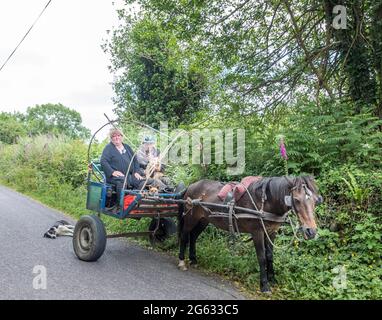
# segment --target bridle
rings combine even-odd
[[[284,198],[286,206],[289,207],[290,207],[293,212],[297,215],[298,215],[298,211],[296,208],[295,201],[293,195],[293,191],[297,189],[297,186],[295,186],[290,189],[291,192],[290,195],[284,197],[286,198]],[[306,200],[309,200],[313,195],[312,191],[309,189],[305,183],[303,183],[302,186],[305,192]]]

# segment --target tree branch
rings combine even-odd
[[[292,22],[294,35],[299,45],[302,49],[304,52],[307,61],[314,74],[315,74],[319,82],[319,86],[324,88],[327,92],[331,99],[335,99],[331,89],[328,86],[322,75],[319,71],[314,65],[309,52],[306,47],[301,35],[301,30],[299,30],[295,17],[293,13],[289,4],[288,0],[283,0],[284,3]]]

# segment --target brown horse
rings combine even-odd
[[[291,209],[296,213],[301,225],[300,229],[303,233],[305,239],[311,239],[315,237],[317,228],[314,216],[315,206],[323,200],[318,194],[316,185],[312,177],[270,177],[251,184],[244,195],[236,202],[236,206],[252,209],[256,209],[251,199],[255,202],[257,209],[261,209],[263,200],[263,210],[281,217]],[[281,222],[270,221],[248,218],[241,218],[236,221],[239,232],[251,234],[255,245],[260,271],[260,288],[262,292],[270,292],[269,283],[273,284],[275,280],[273,265],[273,246],[269,238],[273,243]],[[185,249],[189,243],[189,253],[190,265],[196,264],[196,240],[200,234],[210,222],[220,229],[229,230],[229,223],[227,218],[210,218],[211,211],[198,205],[180,205],[179,216],[179,236],[180,242],[179,263],[178,267],[182,270],[187,270],[185,262]],[[192,184],[187,189],[183,199],[199,199],[204,202],[222,204],[222,200],[217,195],[224,184],[218,181],[202,180]],[[265,234],[264,226],[268,235]]]

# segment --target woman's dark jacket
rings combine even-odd
[[[101,159],[101,163],[102,169],[106,176],[106,182],[113,183],[113,178],[112,173],[115,171],[119,171],[125,175],[127,171],[132,157],[134,153],[130,146],[123,144],[126,151],[123,155],[120,153],[113,143],[110,143],[106,145],[102,153]],[[128,176],[128,184],[133,187],[137,187],[139,184],[139,180],[134,177],[134,173],[138,172],[141,176],[143,173],[135,156],[131,165]]]

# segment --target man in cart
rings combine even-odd
[[[152,178],[160,184],[163,183],[165,187],[164,191],[169,191],[170,193],[173,189],[170,179],[164,174],[165,166],[161,163],[160,158],[160,151],[156,148],[155,143],[154,137],[150,136],[145,136],[140,147],[137,152],[137,159],[140,166],[145,172],[145,176],[148,178]]]
[[[159,159],[160,152],[159,151],[156,147],[154,138],[151,136],[145,136],[142,141],[142,143],[137,152],[137,159],[140,166],[145,170],[150,161],[155,161]]]

